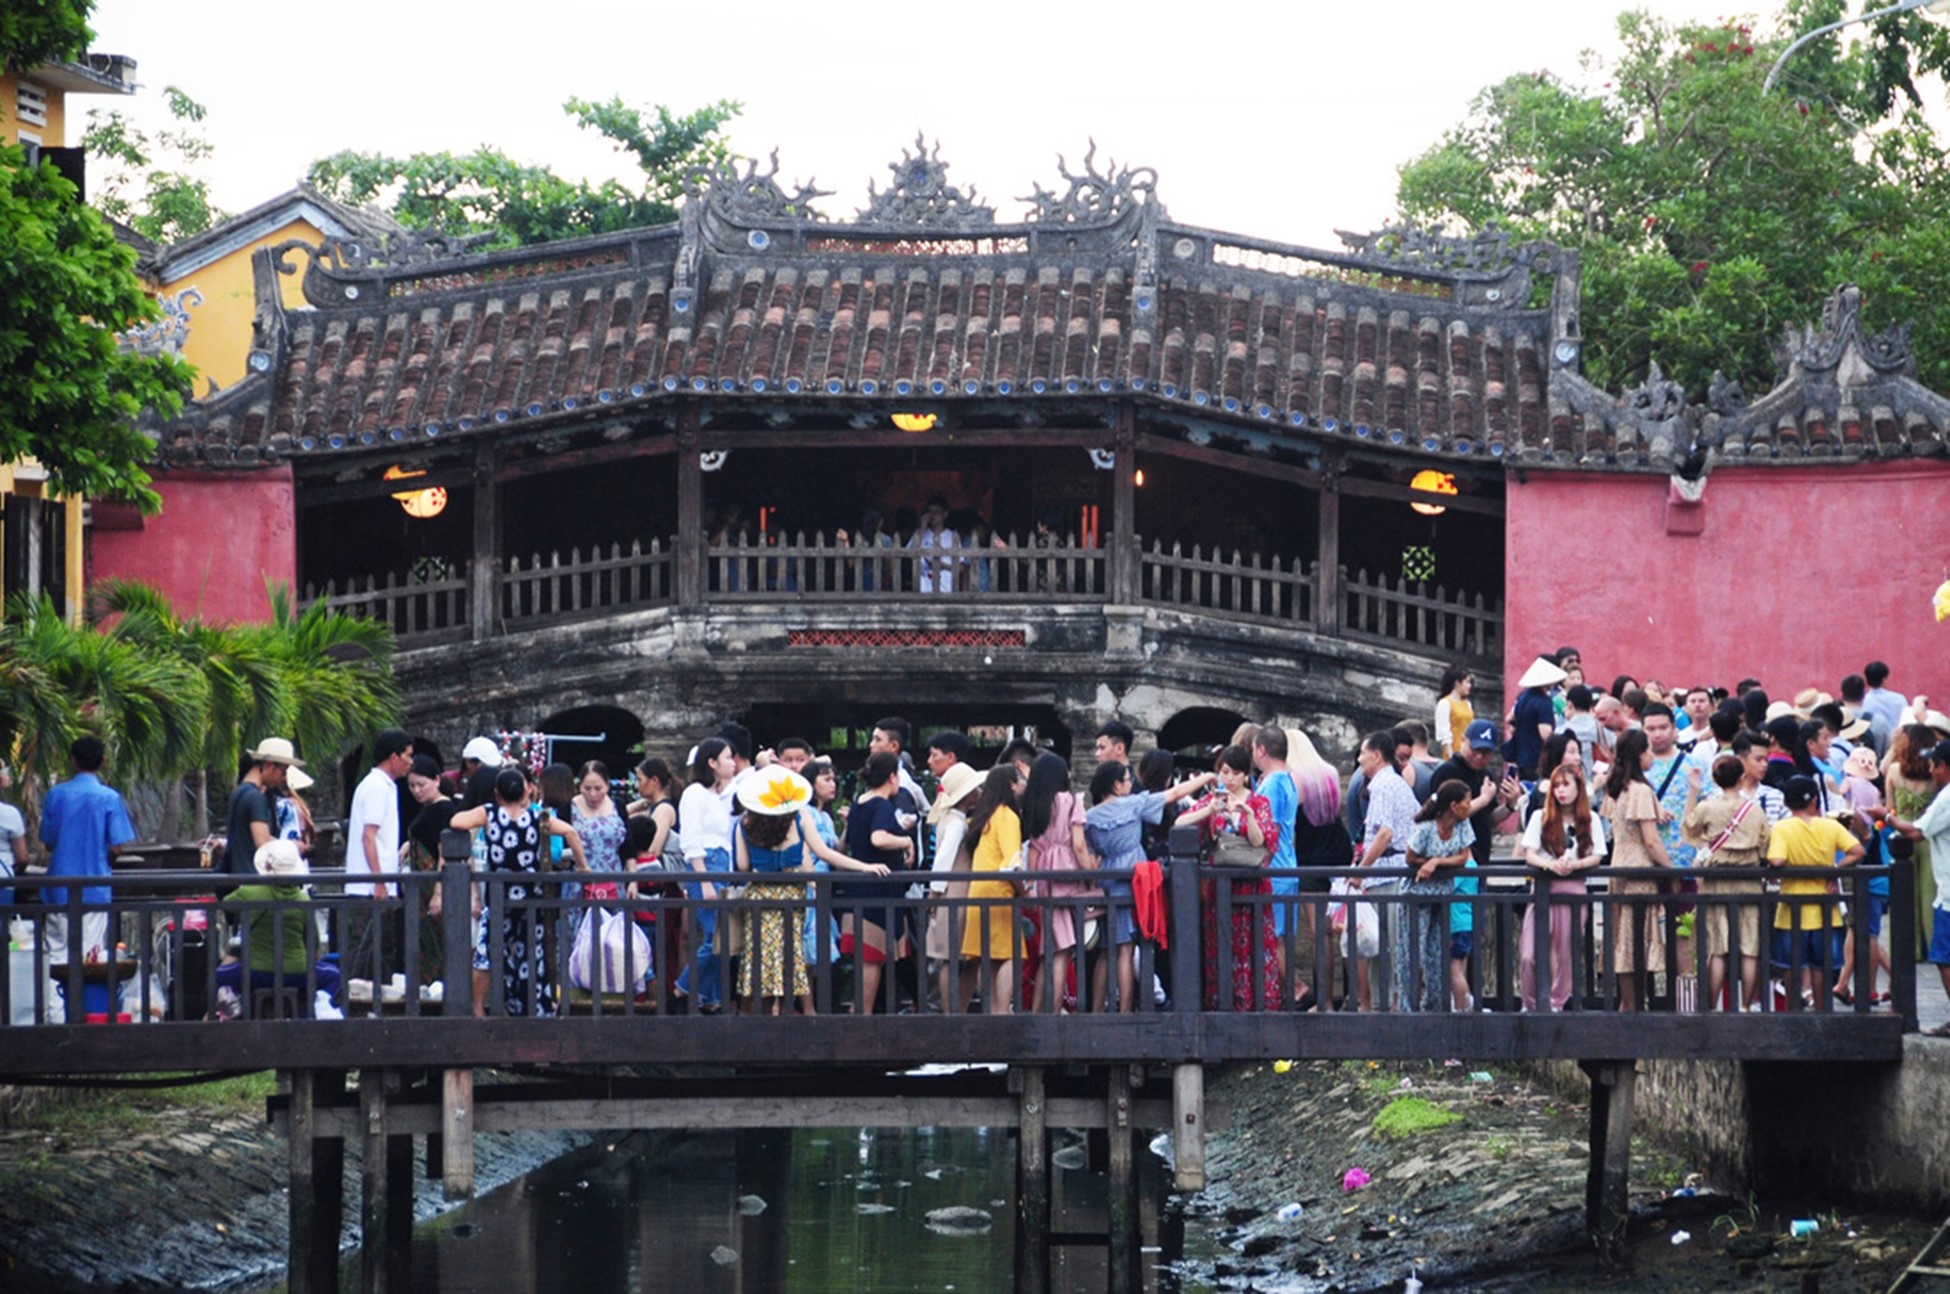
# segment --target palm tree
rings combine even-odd
[[[298,612],[290,586],[274,582],[267,586],[272,606],[272,621],[262,627],[290,699],[293,738],[300,750],[337,758],[373,732],[399,722],[404,710],[392,669],[396,638],[389,624],[329,609],[318,602]]]

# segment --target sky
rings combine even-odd
[[[1325,5],[1313,0],[1217,5],[1067,0],[988,0],[976,6],[861,0],[816,5],[767,0],[692,5],[424,0],[343,0],[324,7],[264,5],[257,0],[98,0],[93,49],[136,58],[142,92],[132,100],[87,100],[123,108],[145,125],[163,125],[162,87],[175,84],[207,107],[208,175],[219,207],[238,212],[290,188],[315,158],[337,151],[466,151],[485,143],[570,176],[629,175],[630,165],[560,111],[570,96],[690,110],[725,97],[745,105],[727,132],[734,152],[762,158],[777,148],[781,181],[809,179],[834,192],[822,209],[845,219],[921,133],[938,146],[950,180],[1012,217],[1034,184],[1060,189],[1059,154],[1075,169],[1094,138],[1099,161],[1156,168],[1159,196],[1174,220],[1275,241],[1335,247],[1335,230],[1370,231],[1392,215],[1396,170],[1461,120],[1477,90],[1514,72],[1546,69],[1574,77],[1584,50],[1615,50],[1615,5],[1605,0],[1423,0]],[[1642,7],[1672,21],[1714,21],[1743,10],[1725,0],[1648,0]]]

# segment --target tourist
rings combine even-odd
[[[842,954],[852,956],[857,973],[860,1010],[869,1015],[876,1010],[884,967],[890,956],[898,960],[904,953],[904,924],[899,907],[893,903],[908,887],[905,879],[834,883],[834,899],[843,911]],[[845,839],[847,856],[903,876],[914,869],[917,849],[911,827],[903,822],[894,802],[901,790],[899,757],[894,751],[882,749],[871,754],[861,772],[862,793],[849,814]]]
[[[788,995],[810,1001],[811,991],[801,933],[800,905],[805,900],[805,884],[798,876],[806,867],[806,841],[800,829],[800,810],[811,805],[812,790],[804,778],[781,767],[748,779],[737,795],[743,814],[734,833],[736,869],[755,877],[745,890],[746,900],[767,905],[744,914],[743,955],[739,962],[738,991],[744,1014],[760,1013],[780,1016]]]
[[[1612,867],[1638,869],[1671,867],[1659,825],[1659,805],[1646,773],[1652,758],[1648,738],[1642,729],[1631,729],[1619,737],[1605,788],[1604,812],[1613,846]],[[1640,980],[1644,974],[1662,972],[1666,967],[1661,904],[1612,902],[1607,904],[1606,933],[1612,944],[1612,967],[1617,975],[1620,1011],[1636,1010],[1640,1000]],[[1611,879],[1610,893],[1616,897],[1659,894],[1660,884],[1653,878],[1616,876]]]
[[[1708,721],[1715,708],[1711,691],[1708,687],[1696,685],[1686,688],[1681,699],[1681,710],[1676,716],[1677,725],[1682,735],[1680,745],[1689,752],[1696,743],[1709,738]]]
[[[1688,802],[1681,817],[1682,836],[1695,850],[1695,866],[1708,869],[1759,868],[1765,863],[1772,825],[1757,799],[1739,793],[1747,774],[1740,756],[1723,754],[1712,766],[1712,779],[1718,794],[1699,799],[1702,781],[1697,765],[1688,765]],[[1734,1009],[1758,1009],[1761,956],[1759,897],[1766,887],[1763,879],[1712,879],[1710,875],[1701,878],[1697,924],[1703,928],[1707,968],[1706,1004],[1719,1006],[1729,970],[1737,971],[1741,992]],[[1746,901],[1717,901],[1730,894]],[[1728,962],[1737,955],[1737,968]]]
[[[626,870],[633,876],[623,893],[632,902],[631,914],[635,929],[643,935],[650,951],[643,977],[647,982],[642,1000],[653,1012],[660,1008],[660,994],[655,987],[665,979],[659,963],[660,951],[667,955],[666,943],[659,939],[660,915],[679,910],[661,905],[639,905],[634,901],[675,896],[678,892],[665,878],[658,845],[663,830],[649,814],[626,814],[625,835],[620,854]]]
[[[1878,775],[1875,751],[1866,744],[1854,748],[1845,761],[1841,795],[1859,823],[1871,824],[1884,804],[1876,782]],[[1881,872],[1869,879],[1859,898],[1867,904],[1870,959],[1870,1005],[1887,1000],[1879,988],[1884,973],[1894,973],[1880,936],[1890,897],[1889,874]],[[1857,952],[1855,923],[1850,922],[1845,935],[1843,963],[1836,980],[1834,995],[1845,1004],[1854,1004],[1852,980]],[[1870,830],[1864,859],[1881,868],[1885,863],[1882,832]]]
[[[1544,743],[1556,728],[1556,713],[1549,694],[1551,689],[1564,680],[1564,671],[1546,658],[1538,657],[1518,680],[1521,691],[1512,710],[1511,761],[1522,777],[1534,776]]]
[[[479,807],[493,802],[493,787],[504,758],[498,744],[487,736],[476,736],[468,740],[463,747],[460,769],[461,781],[461,798],[465,807]]]
[[[1304,732],[1289,731],[1289,770],[1295,781],[1301,807],[1292,820],[1294,864],[1301,869],[1346,869],[1354,863],[1354,846],[1340,814],[1341,784],[1335,769],[1320,754]],[[1323,874],[1302,874],[1297,886],[1318,964],[1325,975],[1331,968],[1331,952],[1325,951],[1319,941],[1320,896],[1332,891],[1332,878]],[[1296,1003],[1298,1010],[1332,1010],[1332,996],[1325,981],[1301,994]],[[1286,944],[1282,942],[1282,957],[1286,956]]]
[[[122,796],[99,779],[106,757],[104,742],[88,734],[70,744],[73,775],[50,788],[42,802],[38,839],[50,850],[46,876],[106,878],[112,874],[112,859],[136,836]],[[106,955],[111,888],[103,885],[82,886],[82,901],[92,908],[82,914],[80,932],[69,929],[67,888],[42,888],[39,898],[44,907],[39,940],[46,974],[54,977],[70,959],[101,960]],[[64,1022],[64,1001],[50,986],[45,997],[50,1024]]]
[[[1205,773],[1162,792],[1137,792],[1129,765],[1110,759],[1096,768],[1090,785],[1092,805],[1085,814],[1085,838],[1104,871],[1129,873],[1143,858],[1142,823],[1159,821],[1166,806],[1195,793],[1217,780],[1213,773]],[[1110,946],[1115,949],[1118,1010],[1125,1012],[1135,1011],[1135,950],[1136,928],[1131,879],[1127,876],[1107,876],[1102,883],[1107,902],[1105,918],[1110,934]],[[1092,987],[1092,1010],[1101,1012],[1107,1006],[1108,970],[1101,967]]]
[[[1086,839],[1084,810],[1071,790],[1068,763],[1052,752],[1041,752],[1031,765],[1021,799],[1024,836],[1028,839],[1028,868],[1035,877],[1035,893],[1042,902],[1042,958],[1030,1009],[1037,1013],[1062,1010],[1075,954],[1093,917],[1100,913],[1101,893],[1094,881],[1074,878],[1043,880],[1044,873],[1073,873],[1097,866]],[[1077,979],[1086,980],[1080,969]]]
[[[1928,754],[1937,743],[1931,728],[1913,722],[1896,728],[1882,765],[1884,798],[1889,816],[1912,822],[1922,817],[1938,794]],[[1939,897],[1936,881],[1935,847],[1930,835],[1904,835],[1911,842],[1912,888],[1916,898],[1916,960],[1929,959]],[[1943,891],[1942,902],[1950,906],[1950,888]]]
[[[965,910],[959,950],[963,965],[958,1008],[966,1014],[979,983],[985,1014],[1013,1014],[1019,997],[1014,969],[1019,957],[1016,910],[1012,903],[1018,892],[1023,843],[1021,821],[1017,811],[1018,793],[1024,788],[1013,765],[999,765],[988,772],[968,814],[967,833],[977,840],[971,852],[970,876],[987,878],[974,880],[967,887],[968,897],[981,903]]]
[[[270,736],[245,753],[245,763],[240,779],[230,795],[227,811],[227,844],[224,871],[231,875],[256,876],[254,861],[258,849],[278,836],[272,797],[285,783],[288,768],[303,767],[288,739]]]
[[[1219,786],[1179,814],[1180,824],[1200,824],[1202,838],[1211,845],[1211,863],[1234,870],[1228,880],[1230,920],[1223,932],[1220,926],[1221,899],[1218,878],[1202,877],[1200,887],[1204,948],[1202,990],[1204,1010],[1278,1010],[1283,1003],[1281,944],[1269,898],[1275,891],[1264,870],[1280,856],[1281,820],[1264,791],[1255,794],[1251,782],[1252,764],[1265,747],[1256,745],[1254,753],[1234,744],[1221,751],[1216,760]],[[1281,755],[1286,751],[1284,733],[1276,728],[1261,728],[1256,743],[1276,734]],[[1229,949],[1229,974],[1221,971],[1220,949]],[[1221,984],[1229,982],[1230,991],[1222,999]],[[1279,773],[1290,784],[1282,758]]]
[[[637,796],[627,807],[627,816],[648,815],[658,829],[648,852],[651,857],[661,859],[676,828],[677,808],[672,795],[675,777],[666,761],[657,756],[648,756],[639,762],[633,771]]]
[[[1550,770],[1543,807],[1526,825],[1522,841],[1524,861],[1545,874],[1532,883],[1545,885],[1550,896],[1582,899],[1587,892],[1585,874],[1603,863],[1606,843],[1601,820],[1592,812],[1586,783],[1573,764],[1565,762]],[[1549,1003],[1551,1011],[1562,1011],[1575,989],[1574,943],[1588,923],[1588,909],[1584,903],[1551,902],[1548,932],[1550,951]],[[1540,940],[1546,937],[1537,917],[1538,905],[1527,906],[1520,933],[1520,993],[1524,1010],[1537,1011],[1536,961]]]
[[[1271,839],[1272,852],[1265,866],[1288,874],[1270,878],[1270,892],[1275,898],[1271,908],[1276,935],[1275,945],[1282,993],[1291,992],[1296,1003],[1310,992],[1299,973],[1299,967],[1287,968],[1287,933],[1293,907],[1299,893],[1299,878],[1290,872],[1296,865],[1292,825],[1300,808],[1300,793],[1287,761],[1289,750],[1288,732],[1275,724],[1259,726],[1248,747],[1258,779],[1253,788],[1265,799],[1276,829]],[[1419,723],[1414,726],[1427,737]]]
[[[1162,792],[1170,788],[1176,780],[1176,760],[1171,752],[1154,748],[1141,755],[1134,766],[1136,786],[1145,792]],[[1142,847],[1145,858],[1163,862],[1171,857],[1170,833],[1177,820],[1181,804],[1176,802],[1165,806],[1158,823],[1142,823]],[[1172,950],[1167,944],[1154,947],[1153,965],[1156,984],[1162,994],[1160,1002],[1169,1001],[1174,988]]]
[[[441,836],[461,805],[446,795],[442,785],[442,769],[434,755],[416,752],[411,760],[405,782],[410,796],[419,807],[406,829],[399,853],[398,866],[401,871],[439,872],[441,865]],[[442,886],[437,881],[419,888],[413,925],[420,948],[420,975],[424,983],[440,979],[443,943],[439,921],[442,910]]]
[[[1608,691],[1609,695],[1625,702],[1629,692],[1640,692],[1640,704],[1643,704],[1643,690],[1637,678],[1628,674],[1620,674],[1614,678]],[[1632,706],[1633,711],[1638,706]]]
[[[400,835],[398,783],[410,770],[414,747],[408,733],[391,727],[376,734],[372,741],[373,764],[354,790],[347,823],[345,868],[348,878],[380,874],[398,868]],[[367,903],[348,902],[342,910],[341,971],[349,990],[351,981],[361,979],[374,986],[385,984],[404,947],[403,908],[392,901],[395,897],[386,882],[347,879],[345,895],[369,898]]]
[[[920,553],[918,564],[918,589],[922,594],[951,593],[955,590],[955,557],[937,557],[932,554],[940,551],[957,549],[961,544],[955,531],[947,524],[948,506],[945,497],[938,493],[929,496],[918,527],[908,540],[907,547]]]
[[[1865,720],[1869,726],[1861,738],[1873,747],[1878,759],[1885,756],[1894,733],[1894,726],[1889,723],[1883,713],[1870,710],[1866,704],[1867,685],[1863,675],[1851,673],[1842,679],[1838,689],[1845,715],[1853,719]]]
[[[1547,802],[1549,777],[1560,767],[1570,767],[1585,782],[1588,794],[1596,801],[1597,797],[1591,782],[1585,775],[1582,747],[1570,727],[1558,729],[1547,743],[1540,759],[1539,777],[1522,801],[1522,822],[1525,827],[1543,810]]]
[[[1397,1010],[1431,1012],[1438,1010],[1450,987],[1446,954],[1451,942],[1449,914],[1456,872],[1471,862],[1476,837],[1469,819],[1474,806],[1468,785],[1458,780],[1440,781],[1416,814],[1405,847],[1405,863],[1414,872],[1401,891],[1412,898],[1402,911],[1401,936],[1391,949],[1395,1004]],[[1442,898],[1442,902],[1415,902],[1415,898]]]
[[[295,842],[279,838],[262,844],[253,858],[253,873],[259,881],[239,886],[226,895],[232,923],[240,927],[244,948],[242,960],[228,960],[218,967],[214,978],[219,991],[218,1019],[238,1009],[223,999],[226,990],[236,1004],[260,992],[291,993],[298,1018],[311,1018],[316,991],[336,999],[341,975],[336,964],[316,961],[316,932],[309,913],[310,898],[301,880],[309,871]]]
[[[923,816],[931,806],[929,797],[910,770],[911,728],[905,717],[887,716],[876,721],[870,738],[869,753],[891,753],[896,759],[897,785],[891,801],[901,829],[913,841],[908,867],[917,871],[927,865],[926,839],[921,827]],[[890,945],[904,951],[896,963],[897,997],[925,1009],[928,990],[925,968],[924,929],[925,907],[917,906],[885,908],[898,922]],[[918,891],[909,897],[921,897]]]
[[[316,830],[312,811],[303,794],[315,785],[313,778],[302,769],[294,767],[287,770],[285,784],[273,802],[277,838],[292,840],[299,845],[301,855],[308,858],[315,844]]]
[[[492,949],[495,923],[498,919],[501,948],[498,1012],[506,1016],[543,1018],[556,1015],[559,1007],[555,982],[557,932],[547,887],[536,882],[551,871],[551,852],[543,837],[562,841],[578,870],[585,866],[580,840],[571,824],[532,805],[530,783],[518,768],[504,767],[497,771],[492,805],[471,807],[456,813],[450,823],[453,830],[484,830],[488,873],[509,875],[509,881],[490,888],[475,952],[475,968],[493,973]]]
[[[4,883],[16,877],[26,861],[25,841],[26,831],[24,819],[19,808],[10,802],[0,799],[0,908],[12,905],[15,901],[14,888]],[[0,759],[0,795],[11,790],[14,784],[11,769],[6,761]]]
[[[1034,762],[1041,752],[1034,744],[1023,738],[1018,737],[1010,740],[1002,749],[996,763],[1015,763],[1026,778]]]
[[[811,832],[837,853],[841,848],[842,829],[832,810],[838,798],[838,776],[829,758],[814,758],[802,771],[812,788],[812,803],[803,818],[811,823]],[[832,916],[831,895],[827,906],[828,916],[822,919],[818,906],[818,886],[809,884],[803,941],[808,967],[818,964],[822,930],[829,965],[839,959],[838,920]],[[813,863],[814,872],[827,872],[831,870],[824,858],[815,852]],[[804,1009],[811,1011],[811,1002]]]
[[[676,866],[666,866],[665,855],[671,851],[676,833],[677,810],[673,792],[676,778],[668,763],[658,756],[645,756],[632,771],[637,796],[626,807],[626,833],[632,830],[639,817],[650,824],[648,839],[632,844],[626,837],[625,860],[634,859],[630,870],[676,871]],[[668,959],[682,956],[685,913],[682,907],[668,906],[658,910],[634,908],[634,919],[662,956]],[[633,884],[626,893],[632,898],[668,893],[673,897],[681,892],[669,881],[662,884]],[[667,984],[678,968],[673,964],[668,971],[655,977]]]
[[[1683,773],[1690,763],[1678,744],[1678,731],[1672,710],[1664,703],[1648,701],[1641,715],[1641,724],[1647,740],[1651,761],[1647,769],[1648,782],[1653,786],[1662,838],[1671,866],[1683,869],[1692,867],[1694,850],[1682,837],[1681,822],[1689,797],[1688,783]]]
[[[618,812],[610,794],[608,769],[600,760],[585,761],[578,772],[577,795],[571,802],[569,818],[581,841],[588,870],[602,875],[619,874],[624,871],[621,849],[626,828],[623,815]],[[621,879],[593,879],[582,885],[585,898],[609,902],[620,898]]]
[[[1093,753],[1098,763],[1111,762],[1130,763],[1130,748],[1135,742],[1134,729],[1121,721],[1113,719],[1105,723],[1096,731],[1093,741]]]
[[[966,896],[966,883],[950,884],[949,876],[968,872],[973,843],[967,839],[969,798],[981,789],[985,778],[969,765],[958,760],[946,765],[926,821],[934,830],[931,890],[937,901],[928,912],[926,956],[936,972],[939,1002],[945,1006],[956,1001],[958,995],[950,991],[954,964],[960,960],[961,932],[968,916],[966,907],[941,905],[939,899]],[[1009,770],[1012,782],[1019,774],[1014,764],[999,764],[996,768]]]
[[[1364,893],[1389,895],[1399,893],[1404,882],[1398,874],[1380,874],[1380,869],[1398,869],[1404,865],[1406,847],[1418,808],[1412,793],[1395,766],[1395,741],[1393,733],[1385,730],[1371,733],[1363,740],[1357,759],[1368,790],[1362,849],[1357,861],[1358,867],[1376,869],[1359,886]],[[1369,957],[1363,955],[1359,939],[1351,936],[1349,955],[1356,963],[1356,998],[1359,1010],[1373,1010],[1373,1001]],[[1394,904],[1379,904],[1377,914],[1384,928],[1391,929],[1396,920]],[[1348,921],[1350,936],[1357,930],[1358,913],[1350,910]]]
[[[1775,907],[1773,962],[1782,968],[1801,967],[1800,979],[1794,986],[1805,1005],[1828,1009],[1827,991],[1842,954],[1842,909],[1838,902],[1793,902],[1794,898],[1827,897],[1832,889],[1831,877],[1794,878],[1794,869],[1826,869],[1853,864],[1862,858],[1865,850],[1844,825],[1822,814],[1818,779],[1797,773],[1782,790],[1791,816],[1773,829],[1766,855],[1769,862],[1789,869],[1780,882],[1781,902]]]
[[[774,751],[774,760],[781,766],[802,776],[807,765],[813,760],[815,753],[813,746],[808,740],[798,737],[788,737],[777,742]]]
[[[1861,672],[1867,688],[1862,700],[1862,708],[1871,714],[1880,717],[1892,733],[1903,725],[1905,712],[1910,704],[1904,695],[1887,687],[1890,670],[1887,664],[1878,660],[1866,664]]]
[[[1600,725],[1595,711],[1599,702],[1590,689],[1580,682],[1565,688],[1566,710],[1559,730],[1573,734],[1580,752],[1582,774],[1588,787],[1594,779],[1594,762],[1601,745]],[[1544,780],[1555,765],[1550,764],[1538,770],[1538,781]]]
[[[722,796],[736,772],[736,758],[725,739],[713,737],[698,743],[689,772],[689,782],[680,798],[677,813],[679,841],[685,869],[703,879],[686,880],[685,889],[693,903],[689,910],[687,963],[677,979],[673,991],[678,1011],[688,1010],[693,997],[699,1015],[720,1015],[723,1002],[719,930],[718,887],[725,883],[732,868],[732,828],[730,807]],[[698,979],[693,990],[692,971]]]
[[[1470,861],[1448,877],[1454,896],[1448,905],[1449,983],[1456,1010],[1472,1010],[1473,999],[1468,980],[1468,962],[1474,950],[1474,897],[1478,892],[1478,882],[1471,870],[1489,865],[1493,838],[1500,826],[1519,813],[1523,802],[1523,787],[1509,766],[1501,768],[1501,778],[1492,775],[1491,768],[1499,753],[1495,724],[1480,719],[1470,724],[1456,754],[1433,770],[1431,781],[1437,786],[1452,780],[1461,782],[1470,792],[1467,815],[1471,828]],[[1545,744],[1540,777],[1547,777],[1553,748],[1558,750],[1558,761],[1578,758],[1569,729],[1558,729]]]
[[[1938,866],[1950,872],[1950,741],[1941,741],[1927,751],[1926,759],[1933,793],[1926,807],[1915,813],[1883,810],[1879,820],[1903,837],[1916,843],[1917,870]],[[1939,903],[1932,910],[1928,961],[1937,965],[1946,994],[1950,994],[1950,908]],[[1950,875],[1935,877],[1934,893],[1950,904]],[[1950,1037],[1950,1022],[1925,1031],[1933,1037]]]
[[[1445,756],[1453,754],[1459,747],[1465,730],[1475,716],[1469,700],[1473,691],[1474,675],[1467,667],[1451,665],[1444,672],[1439,688],[1439,698],[1435,705],[1431,733],[1431,748]]]

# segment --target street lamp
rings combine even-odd
[[[1950,13],[1950,0],[1902,0],[1902,2],[1856,16],[1847,18],[1818,27],[1804,34],[1787,47],[1770,70],[1763,84],[1763,95],[1770,91],[1783,67],[1792,55],[1814,39],[1853,24],[1870,21],[1897,14],[1920,10],[1934,14]]]

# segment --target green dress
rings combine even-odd
[[[1917,918],[1916,929],[1917,959],[1921,961],[1927,958],[1933,927],[1933,909],[1936,890],[1932,868],[1930,846],[1926,839],[1913,840],[1913,868]],[[1933,785],[1920,790],[1910,789],[1892,776],[1890,780],[1891,809],[1897,817],[1909,823],[1921,815],[1935,797],[1936,789]]]

